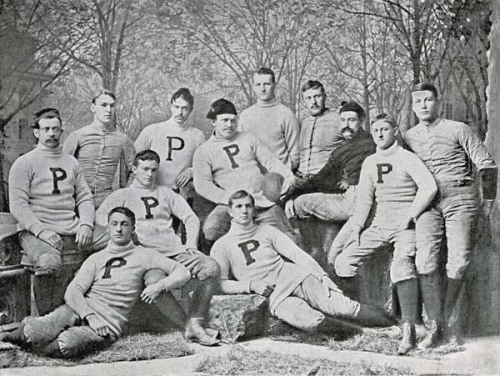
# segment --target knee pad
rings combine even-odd
[[[57,274],[61,270],[61,266],[62,262],[60,254],[52,253],[42,253],[36,261],[36,272],[39,273],[46,274],[44,273],[51,274]]]
[[[146,286],[152,285],[153,284],[163,279],[167,276],[165,272],[163,270],[159,269],[151,269],[146,272],[144,276],[144,281]]]

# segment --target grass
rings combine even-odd
[[[238,345],[234,345],[226,356],[219,356],[213,357],[204,361],[196,371],[214,375],[328,375],[410,375],[414,374],[408,368],[402,367],[395,368],[391,366],[360,364],[346,364],[324,359],[310,359],[294,355],[285,355],[274,353],[265,353],[247,350]]]
[[[397,355],[397,350],[399,343],[399,338],[394,335],[394,330],[390,329],[371,330],[363,333],[341,339],[336,338],[325,334],[319,335],[309,334],[301,332],[292,332],[282,335],[272,337],[273,340],[281,341],[305,343],[313,345],[326,346],[335,351],[349,350],[354,351],[364,351],[389,355]],[[444,355],[465,350],[462,346],[450,345],[444,345],[433,349],[419,350],[413,350],[407,356],[429,359],[439,359]]]
[[[180,357],[190,355],[194,352],[188,348],[188,344],[179,331],[173,331],[165,333],[141,333],[129,335],[122,338],[106,349],[89,354],[83,357],[66,360],[67,359],[56,359],[40,356],[30,352],[19,349],[4,351],[0,352],[0,369],[9,367],[48,366],[70,366],[94,363],[108,363],[122,361],[130,361]]]

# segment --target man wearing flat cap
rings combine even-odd
[[[78,162],[74,157],[61,152],[60,139],[63,131],[61,118],[57,109],[45,108],[35,113],[31,126],[38,143],[35,149],[18,158],[10,169],[9,184],[10,211],[19,223],[20,241],[25,259],[35,267],[36,278],[35,291],[40,314],[44,314],[62,302],[65,286],[61,281],[56,279],[61,270],[62,256],[67,250],[93,251],[104,249],[109,239],[104,227],[94,225],[94,214],[95,210],[92,195]]]
[[[219,99],[213,103],[206,117],[212,121],[214,128],[214,134],[196,150],[193,160],[194,184],[197,193],[206,199],[217,205],[208,216],[203,226],[203,233],[209,244],[214,242],[229,230],[231,221],[227,204],[229,198],[235,191],[243,189],[251,193],[255,198],[257,210],[256,221],[260,223],[266,223],[279,229],[293,239],[294,233],[284,213],[283,209],[267,198],[262,191],[262,183],[264,175],[262,167],[268,171],[281,175],[284,179],[281,193],[285,193],[293,183],[294,177],[292,173],[261,141],[251,134],[237,131],[237,112],[234,104],[225,99]]]

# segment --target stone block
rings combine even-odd
[[[206,326],[218,330],[220,333],[222,341],[230,343],[239,340],[243,340],[267,334],[268,308],[268,302],[266,298],[255,294],[239,294],[237,295],[215,295],[212,299]]]

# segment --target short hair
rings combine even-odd
[[[373,125],[376,121],[380,121],[381,120],[387,123],[392,127],[394,128],[398,128],[399,126],[394,117],[393,117],[386,113],[383,113],[379,114],[372,120],[371,125]]]
[[[313,80],[307,80],[301,87],[301,92],[303,93],[308,90],[313,89],[321,89],[322,94],[324,95],[326,94],[325,91],[323,84],[319,81]]]
[[[62,127],[62,120],[60,116],[60,114],[58,110],[54,108],[44,108],[34,113],[33,112],[33,117],[31,122],[30,127],[38,129],[39,127],[39,121],[43,119],[50,119],[54,118],[58,119]]]
[[[109,96],[115,100],[116,102],[116,97],[114,93],[108,90],[102,90],[96,95],[92,98],[92,104],[96,104],[97,99],[102,96],[105,95]]]
[[[129,208],[125,207],[115,207],[109,211],[108,216],[108,222],[113,214],[115,213],[119,213],[124,215],[130,219],[132,225],[135,226],[136,219],[135,215]]]
[[[137,167],[139,163],[139,161],[147,161],[151,160],[156,161],[159,165],[160,163],[160,159],[159,155],[155,151],[147,149],[140,152],[136,154],[133,164],[133,165]]]
[[[238,190],[230,195],[228,202],[229,207],[231,207],[234,201],[234,200],[249,197],[251,200],[253,206],[255,207],[255,200],[252,194],[245,190]]]
[[[194,98],[189,89],[187,88],[180,88],[172,95],[171,100],[171,105],[176,99],[181,98],[185,100],[189,103],[190,107],[193,108],[194,104]]]
[[[254,75],[271,75],[272,83],[276,83],[275,74],[273,70],[267,67],[262,67],[255,71]]]
[[[354,101],[351,101],[347,102],[341,102],[343,103],[339,111],[339,114],[350,111],[355,112],[357,113],[359,120],[364,120],[366,115],[365,116],[365,111],[362,106],[358,103]]]
[[[412,94],[413,92],[422,91],[428,91],[432,92],[435,98],[438,99],[438,91],[435,85],[431,83],[427,82],[422,82],[415,85],[412,90]]]

